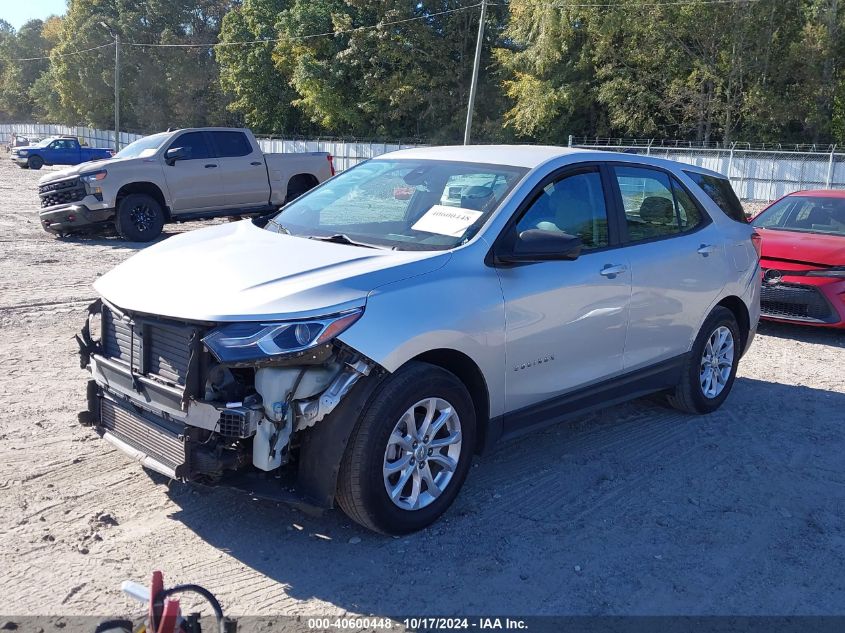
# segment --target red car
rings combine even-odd
[[[763,277],[761,297],[761,316],[767,319],[826,327],[845,328],[845,191],[820,190],[816,191],[801,191],[790,194],[773,203],[753,219],[752,223],[762,238],[761,268]]]

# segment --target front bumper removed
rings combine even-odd
[[[92,379],[88,384],[88,409],[79,419],[86,425],[92,425],[100,437],[129,457],[139,462],[148,469],[171,479],[200,485],[233,489],[257,498],[286,503],[314,516],[326,510],[298,490],[294,476],[288,472],[263,473],[247,467],[246,462],[234,453],[220,452],[209,448],[192,435],[191,427],[166,419],[98,386]]]

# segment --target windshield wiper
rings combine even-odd
[[[353,240],[344,234],[335,234],[327,237],[313,236],[306,236],[310,239],[327,242],[350,245],[368,248],[379,249],[380,247],[374,245],[356,241]]]

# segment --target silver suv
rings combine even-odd
[[[740,357],[754,338],[759,314],[759,255],[753,227],[728,216],[720,207],[737,202],[723,176],[701,168],[638,156],[547,147],[479,146],[404,150],[372,159],[329,180],[270,217],[225,224],[175,236],[136,255],[97,281],[99,295],[79,338],[83,366],[89,370],[88,409],[79,418],[145,466],[176,480],[235,486],[259,495],[325,509],[337,503],[353,520],[380,533],[403,534],[428,526],[451,505],[466,477],[473,457],[500,441],[559,421],[579,412],[658,392],[674,407],[690,413],[709,413],[722,405],[731,390]],[[717,182],[726,186],[704,190],[696,182]]]

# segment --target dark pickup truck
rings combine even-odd
[[[14,148],[11,153],[11,160],[21,167],[37,170],[44,165],[76,165],[81,163],[109,158],[113,155],[113,150],[109,148],[97,148],[83,147],[75,137],[52,137],[43,140],[34,145]]]

